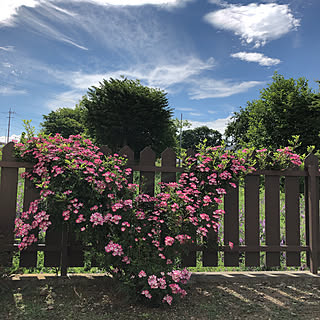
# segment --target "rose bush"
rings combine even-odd
[[[188,243],[201,243],[206,237],[210,229],[217,230],[220,218],[225,212],[218,207],[229,187],[236,187],[236,182],[246,174],[253,171],[258,160],[260,166],[269,159],[276,161],[280,157],[283,164],[299,164],[299,157],[290,152],[280,150],[275,154],[265,156],[265,151],[258,152],[261,156],[253,157],[253,149],[247,149],[237,152],[227,151],[223,146],[215,147],[200,146],[199,152],[185,161],[186,172],[181,175],[178,182],[162,184],[160,193],[153,196],[139,193],[137,185],[128,183],[128,177],[131,173],[131,169],[125,168],[125,160],[116,155],[106,157],[90,141],[77,136],[70,136],[68,140],[57,134],[53,137],[35,137],[23,143],[16,144],[16,154],[18,158],[34,163],[33,169],[23,174],[25,178],[32,180],[36,187],[41,189],[40,199],[31,203],[28,211],[22,213],[16,220],[16,234],[21,240],[19,247],[23,249],[37,241],[40,233],[45,232],[50,228],[61,228],[64,224],[68,230],[72,230],[83,243],[91,246],[102,266],[123,283],[132,295],[153,303],[166,303],[170,305],[175,297],[182,297],[186,295],[185,285],[191,276],[187,268],[181,269],[181,254],[186,252]]]

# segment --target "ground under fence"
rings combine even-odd
[[[236,267],[243,263],[246,267],[258,267],[263,265],[267,268],[280,266],[301,267],[304,259],[313,274],[318,273],[320,254],[319,208],[319,166],[317,157],[311,154],[305,160],[305,169],[287,170],[281,171],[271,170],[257,171],[245,177],[244,187],[230,188],[224,198],[224,208],[226,212],[218,233],[210,232],[206,247],[199,245],[192,246],[190,255],[183,257],[183,266],[195,266],[200,263],[204,266],[216,266],[222,263],[218,258],[222,256],[224,266]],[[13,154],[14,143],[9,143],[3,149],[2,161],[0,161],[1,174],[0,195],[0,265],[11,265],[13,253],[18,250],[14,238],[14,222],[19,204],[19,197],[23,198],[23,211],[27,210],[31,201],[38,199],[39,193],[28,180],[24,180],[23,196],[19,190],[19,170],[32,170],[32,164],[17,161]],[[60,267],[62,276],[66,274],[68,267],[80,267],[84,265],[84,253],[91,248],[81,246],[72,233],[64,231],[54,231],[49,229],[43,242],[20,252],[19,263],[20,267],[36,267],[38,262],[38,252],[44,252],[44,267]],[[156,155],[150,148],[146,148],[142,151],[138,162],[134,160],[134,153],[129,147],[125,147],[120,150],[120,155],[126,155],[128,160],[127,166],[132,168],[139,180],[144,182],[141,184],[142,192],[153,194],[156,187],[156,181],[169,182],[176,181],[178,172],[182,172],[183,168],[177,166],[177,158],[175,152],[169,148],[164,151],[161,156],[161,166],[156,166]],[[104,146],[101,150],[107,155],[110,151]],[[217,237],[222,241],[223,245],[217,245]]]

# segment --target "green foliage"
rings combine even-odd
[[[28,140],[35,136],[35,127],[31,125],[32,120],[23,120],[24,125],[23,125],[25,130],[21,135],[20,142],[24,143]]]
[[[60,108],[55,111],[51,111],[48,115],[43,115],[44,121],[41,125],[45,134],[51,134],[53,135],[57,133],[61,134],[63,137],[67,138],[72,135],[82,134],[85,130],[85,125],[83,120],[84,114],[84,110],[80,103],[74,109],[70,108]]]
[[[191,148],[195,149],[196,146],[205,140],[206,140],[206,144],[209,146],[216,146],[221,144],[222,140],[222,136],[219,131],[211,129],[206,126],[202,126],[197,128],[183,131],[182,136],[182,148],[186,149]]]
[[[85,115],[85,121],[90,136],[95,140],[98,145],[107,145],[114,150],[116,150],[125,145],[129,145],[135,152],[140,152],[145,146],[151,146],[153,150],[159,154],[167,147],[175,146],[175,129],[171,119],[172,113],[172,109],[168,107],[168,101],[165,93],[161,90],[142,86],[138,80],[121,79],[119,80],[110,78],[110,80],[103,80],[98,87],[91,87],[82,101],[82,103],[87,112]]]
[[[226,130],[225,136],[230,139],[232,144],[238,147],[245,144],[259,148],[265,146],[274,149],[287,145],[289,139],[294,135],[299,135],[301,144],[296,151],[300,153],[305,153],[308,145],[315,145],[316,149],[320,149],[320,103],[319,94],[314,94],[309,87],[308,82],[305,78],[300,78],[296,80],[292,78],[286,79],[282,75],[275,73],[273,77],[273,82],[260,92],[260,98],[247,103],[246,107],[235,113]]]

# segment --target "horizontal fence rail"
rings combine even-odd
[[[182,261],[184,266],[196,266],[201,257],[202,266],[218,266],[223,255],[223,266],[238,267],[242,262],[247,267],[260,267],[263,262],[267,268],[278,267],[284,264],[289,267],[301,267],[301,253],[305,254],[307,263],[312,273],[316,274],[319,267],[320,252],[319,217],[319,166],[317,157],[311,154],[305,159],[305,170],[259,170],[250,174],[245,177],[244,185],[235,189],[230,187],[224,197],[224,209],[226,213],[218,233],[210,231],[205,245],[198,244],[191,246],[189,256],[184,256]],[[18,251],[17,244],[14,239],[14,223],[17,213],[18,190],[20,182],[19,177],[19,170],[32,170],[33,164],[17,161],[13,156],[14,143],[8,143],[2,150],[0,193],[0,265],[11,265],[14,251]],[[66,230],[56,231],[49,228],[43,243],[35,244],[20,253],[19,258],[20,267],[36,267],[38,262],[38,252],[44,252],[44,267],[61,267],[61,274],[66,276],[68,267],[84,266],[84,251],[90,251],[90,247],[81,245],[75,238],[74,234]],[[177,166],[177,158],[174,150],[168,148],[161,154],[161,166],[156,166],[156,154],[149,146],[141,152],[139,161],[134,160],[134,152],[127,146],[120,150],[119,154],[128,158],[127,167],[133,168],[133,172],[139,172],[140,191],[151,195],[155,193],[156,181],[167,182],[176,182],[178,173],[184,172],[183,168]],[[25,179],[23,189],[23,211],[27,210],[31,202],[39,197],[39,192],[35,189],[30,181]],[[100,149],[106,155],[111,154],[111,150],[104,146]],[[133,173],[129,180],[133,181]],[[263,254],[265,261],[261,261]],[[189,149],[188,154],[193,154]],[[282,203],[284,208],[279,208]]]

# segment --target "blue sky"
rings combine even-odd
[[[98,85],[101,79],[118,78],[122,75],[132,79],[140,79],[142,84],[163,89],[167,92],[170,107],[174,108],[176,118],[181,114],[195,126],[204,125],[223,131],[233,112],[259,96],[259,91],[272,81],[271,77],[275,70],[287,77],[304,77],[308,79],[310,86],[317,91],[318,87],[314,81],[320,79],[320,34],[320,0],[279,0],[275,1],[245,0],[237,1],[225,0],[0,0],[0,135],[2,142],[7,132],[8,115],[9,107],[15,112],[10,133],[18,135],[23,131],[22,119],[31,119],[34,126],[38,128],[44,114],[61,107],[73,107],[92,85]]]

